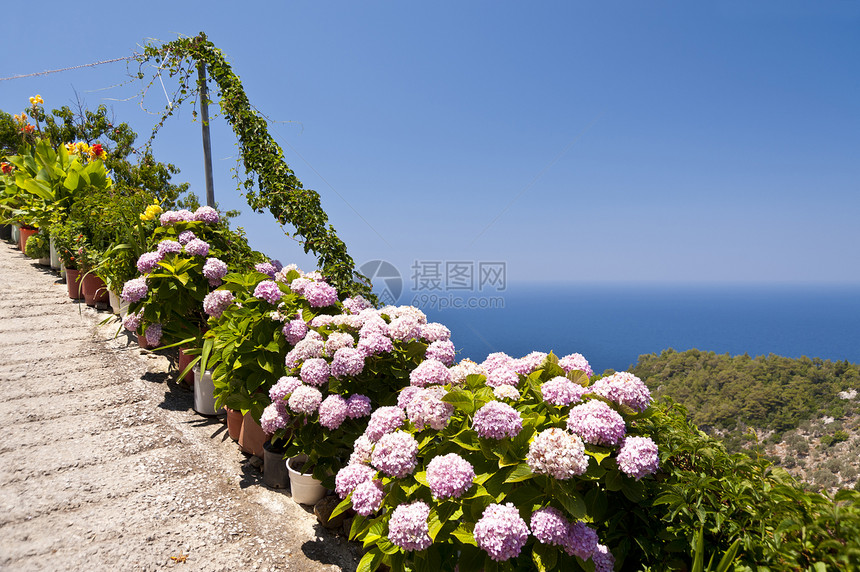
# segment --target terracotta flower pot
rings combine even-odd
[[[80,278],[81,272],[76,269],[66,268],[65,271],[68,290],[68,294],[71,299],[81,299],[81,283]]]
[[[178,375],[182,373],[186,369],[193,359],[193,356],[186,354],[184,348],[180,348],[177,369],[178,367]],[[194,374],[193,370],[189,370],[184,377],[178,379],[184,381],[189,385],[193,386],[194,382]]]
[[[27,240],[38,232],[37,228],[22,226],[20,230],[20,238],[19,245],[21,252],[25,252],[25,247]]]
[[[241,412],[242,411],[225,408],[227,415],[227,423],[228,433],[231,439],[235,441],[238,441],[240,435],[243,422],[243,416]]]
[[[238,441],[241,450],[252,455],[263,458],[263,443],[267,440],[267,436],[258,423],[254,420],[252,415],[246,414],[243,418],[242,425]]]
[[[90,272],[84,275],[82,282],[82,289],[86,305],[93,306],[97,303],[109,302],[109,293],[103,280],[95,274]]]

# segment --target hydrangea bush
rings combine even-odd
[[[262,259],[263,254],[246,252],[237,258],[237,233],[231,231],[215,209],[204,205],[193,212],[186,210],[162,212],[149,240],[150,249],[138,258],[136,264],[139,276],[123,284],[121,298],[130,303],[129,310],[135,316],[125,323],[139,335],[144,335],[151,346],[168,345],[198,338],[208,319],[205,306],[206,298],[212,289],[220,285],[230,263],[235,263],[235,270],[255,259]]]
[[[335,473],[347,464],[357,438],[366,433],[381,436],[403,423],[406,414],[396,406],[399,391],[423,374],[422,383],[432,383],[439,375],[450,376],[447,366],[436,357],[453,364],[454,349],[448,329],[440,324],[427,323],[426,316],[416,308],[407,306],[376,309],[365,299],[356,297],[338,301],[337,292],[316,273],[301,274],[294,271],[275,275],[274,282],[298,303],[283,317],[282,333],[291,346],[283,360],[283,376],[268,394],[272,401],[265,415],[274,440],[284,442],[287,456],[305,453],[315,475],[333,489]],[[408,460],[397,456],[399,442],[392,438],[390,453],[384,456],[380,448],[377,456],[394,472],[407,472]],[[413,412],[431,424],[441,404],[441,395],[422,401],[425,409]],[[260,283],[257,294],[264,298],[271,295],[270,286]],[[372,487],[362,491],[366,500],[378,495],[378,488]],[[396,416],[385,415],[395,410]]]
[[[358,569],[375,571],[382,563],[396,570],[612,570],[616,560],[608,546],[614,546],[618,538],[602,539],[609,501],[619,494],[633,502],[642,498],[645,484],[659,468],[658,448],[643,428],[650,413],[650,393],[639,379],[624,373],[589,383],[590,366],[577,354],[563,358],[536,352],[519,359],[493,353],[482,365],[466,360],[443,371],[428,358],[412,371],[410,386],[402,390],[397,405],[376,409],[366,432],[356,440],[350,463],[336,475],[336,491],[344,500],[334,514],[352,507],[357,512],[350,534],[368,548]]]

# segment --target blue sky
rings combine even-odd
[[[129,55],[150,37],[164,41],[205,31],[241,76],[252,103],[275,122],[271,126],[288,162],[305,185],[320,192],[331,221],[359,264],[376,258],[393,262],[407,278],[412,261],[505,261],[509,281],[802,282],[859,282],[860,205],[860,4],[853,2],[724,2],[694,5],[682,2],[360,2],[261,2],[211,3],[206,9],[159,1],[69,11],[67,3],[46,1],[39,4],[39,17],[4,29],[1,77],[66,67]],[[125,63],[113,64],[0,83],[0,109],[17,114],[37,92],[50,108],[73,102],[76,92],[92,107],[104,102],[145,137],[157,119],[140,108],[140,83],[128,80]],[[235,140],[223,121],[214,120],[216,195],[222,207],[243,209],[238,223],[246,228],[254,247],[310,270],[315,264],[265,215],[252,215],[230,177],[236,162]],[[156,140],[156,158],[177,164],[198,195],[204,194],[199,126],[185,107],[174,116]],[[166,103],[159,85],[145,96],[144,106],[156,112]]]

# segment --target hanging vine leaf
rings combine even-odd
[[[269,133],[266,120],[253,110],[239,78],[216,46],[201,33],[193,38],[181,38],[159,46],[148,44],[139,58],[140,70],[137,77],[144,78],[143,65],[150,62],[156,62],[173,77],[178,77],[179,85],[173,102],[165,109],[161,119],[153,131],[153,137],[179,104],[194,96],[199,97],[201,87],[197,81],[191,82],[192,73],[197,75],[197,64],[202,63],[208,68],[209,76],[218,86],[217,98],[222,113],[231,126],[238,140],[245,177],[240,184],[249,205],[257,212],[269,211],[281,226],[291,225],[295,230],[291,236],[301,237],[305,253],[312,252],[317,256],[319,267],[329,282],[343,295],[359,294],[374,300],[369,280],[355,270],[355,263],[348,253],[346,246],[329,223],[327,215],[321,206],[319,193],[304,187],[285,161],[282,150]]]

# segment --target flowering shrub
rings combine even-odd
[[[534,353],[517,360],[495,353],[480,365],[465,361],[446,370],[447,378],[428,359],[412,371],[411,387],[403,390],[399,404],[375,410],[365,433],[356,442],[350,464],[337,475],[337,492],[344,500],[334,514],[352,506],[357,512],[350,534],[368,547],[359,569],[373,570],[383,563],[397,570],[525,570],[612,570],[615,558],[599,534],[607,531],[604,521],[610,496],[620,494],[628,498],[641,499],[646,482],[659,468],[658,448],[641,427],[650,414],[650,397],[639,378],[617,374],[609,382],[589,384],[587,362],[563,358],[564,364],[577,363],[566,371],[554,355]],[[356,507],[353,499],[369,487],[379,491],[377,502]],[[428,408],[424,402],[434,395],[445,408]],[[502,383],[492,384],[489,378],[500,371]],[[601,388],[608,384],[615,388],[607,398]],[[631,401],[630,394],[643,398]]]
[[[151,226],[158,216],[158,224],[153,227],[149,241],[150,250],[140,255],[136,263],[139,276],[125,283],[122,290],[122,298],[130,304],[129,310],[139,315],[138,334],[145,334],[148,342],[153,345],[177,343],[198,338],[208,319],[207,310],[222,306],[227,302],[223,297],[217,301],[207,300],[207,296],[226,273],[235,237],[214,209],[204,206],[193,212],[186,210],[162,212],[156,205],[149,205],[140,216],[140,225]],[[164,338],[156,335],[159,330]]]

